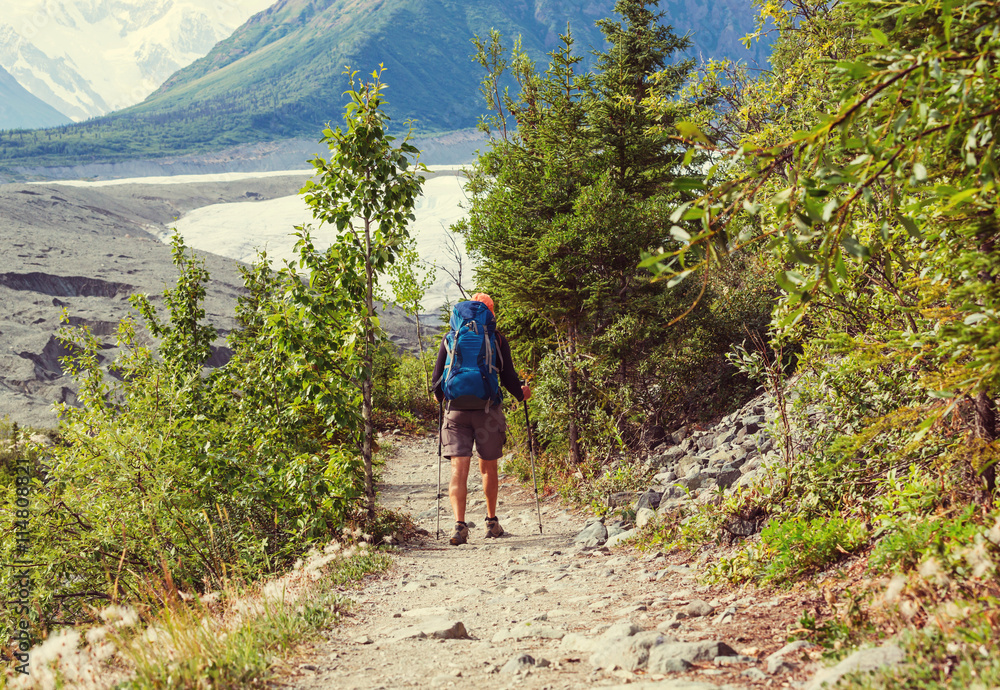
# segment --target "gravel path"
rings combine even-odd
[[[566,688],[613,686],[702,689],[799,685],[809,663],[800,650],[772,677],[764,657],[784,645],[784,629],[809,602],[788,594],[759,600],[751,593],[698,586],[689,557],[638,552],[628,548],[584,549],[573,543],[587,516],[567,509],[551,498],[542,503],[543,534],[539,535],[533,493],[502,477],[498,515],[507,534],[498,539],[484,540],[485,507],[476,466],[470,474],[470,504],[466,519],[474,523],[467,546],[448,545],[452,523],[446,495],[442,498],[441,539],[435,539],[436,436],[405,440],[384,471],[381,503],[408,511],[430,535],[404,545],[391,572],[351,596],[358,604],[351,615],[321,643],[287,663],[287,674],[274,686],[313,690],[321,688],[396,688],[475,687]],[[655,638],[654,644],[719,640],[731,646],[728,659],[701,658],[669,671],[643,662],[640,640]]]

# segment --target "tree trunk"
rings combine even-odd
[[[374,320],[373,277],[371,250],[371,219],[365,219],[365,241],[366,301],[367,319],[365,325],[365,348],[364,361],[367,372],[362,381],[362,407],[363,429],[362,451],[365,475],[365,490],[368,520],[375,520],[375,494],[373,474],[373,451],[374,431],[372,422],[373,412],[372,398],[373,388],[372,373],[375,341]]]
[[[983,392],[977,395],[975,402],[975,428],[976,436],[988,443],[996,441],[996,401]],[[985,484],[985,490],[982,497],[985,503],[991,503],[996,489],[996,465],[990,461],[985,467],[980,468],[979,473]]]
[[[996,420],[996,402],[985,390],[976,395],[975,404],[975,431],[977,436],[988,443],[992,443],[997,439]],[[985,484],[985,490],[982,496],[982,500],[986,505],[992,503],[996,488],[996,466],[991,462],[987,466],[980,468],[979,473]],[[980,229],[979,238],[979,251],[989,255],[994,252],[996,239],[996,230],[991,223],[987,223]],[[983,270],[977,275],[980,281],[986,283],[993,283],[996,279],[989,271]]]
[[[421,366],[425,375],[425,382],[426,390],[428,395],[432,394],[429,372],[427,368],[423,353],[421,327],[418,310],[415,309],[414,316],[415,314],[416,324],[418,350]]]
[[[569,368],[568,375],[569,439],[569,459],[572,464],[581,464],[582,456],[579,443],[579,434],[577,422],[576,399],[576,369],[575,365],[576,353],[576,336],[575,325],[571,325],[569,329]]]

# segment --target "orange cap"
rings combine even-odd
[[[495,315],[495,308],[493,299],[489,295],[485,293],[477,293],[472,296],[472,301],[476,301],[484,303],[490,310]]]

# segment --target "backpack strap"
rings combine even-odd
[[[433,382],[432,390],[436,388],[448,379],[448,376],[454,364],[455,344],[457,340],[457,335],[454,330],[447,334],[444,340],[446,351],[446,362],[441,375],[437,380]]]

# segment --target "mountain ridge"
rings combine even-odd
[[[17,129],[34,126],[58,126],[71,122],[70,118],[33,95],[17,82],[7,71],[0,67],[0,129]]]
[[[314,137],[329,123],[340,121],[347,84],[346,65],[366,72],[384,64],[390,112],[397,130],[411,120],[420,136],[473,128],[485,109],[479,91],[481,71],[472,61],[472,37],[497,29],[504,36],[508,51],[517,35],[529,56],[542,66],[569,24],[585,69],[592,63],[592,51],[604,45],[596,20],[613,15],[614,0],[593,0],[584,5],[560,0],[519,0],[510,4],[492,0],[281,0],[254,16],[202,58],[174,74],[142,103],[104,117],[17,141],[3,141],[0,165],[8,170],[27,165],[76,165],[102,161],[156,158],[212,151],[245,144]],[[703,30],[694,36],[692,53],[714,50],[753,28],[753,12],[737,0],[713,0],[711,11],[685,0],[671,0],[660,5],[678,34],[684,34],[696,22]]]

